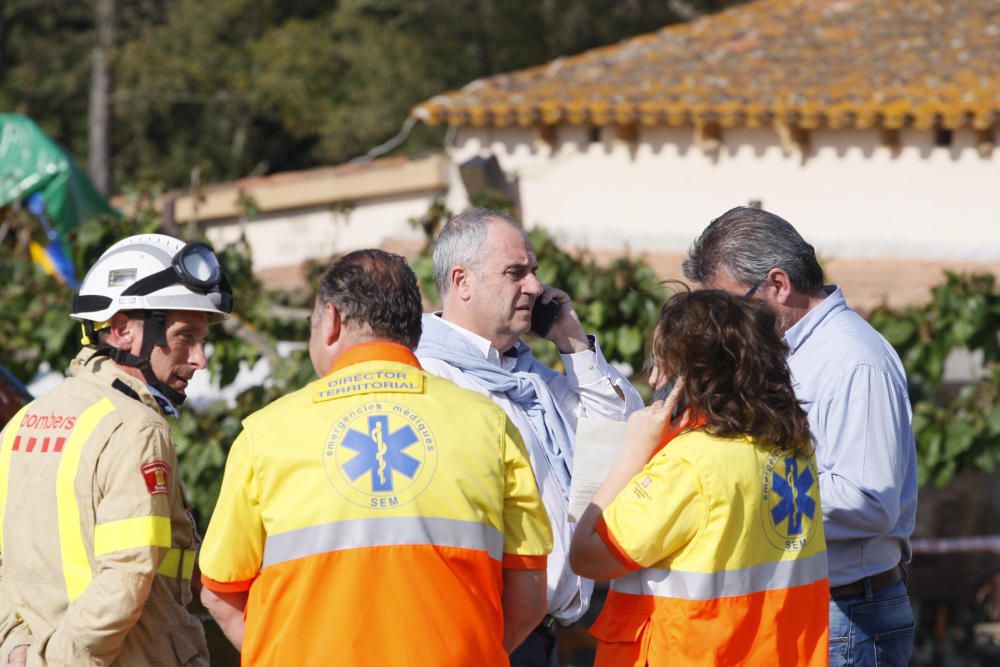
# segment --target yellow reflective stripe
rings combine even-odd
[[[73,601],[85,590],[92,580],[92,572],[81,528],[79,506],[74,487],[82,453],[83,447],[101,420],[115,408],[109,398],[104,398],[81,414],[64,446],[57,474],[56,490],[60,543],[64,576],[69,601]]]
[[[167,553],[158,570],[158,574],[170,577],[188,580],[192,579],[197,552],[194,550],[188,550],[176,548],[170,548]]]
[[[3,552],[3,527],[8,489],[9,471],[13,442],[19,430],[24,416],[29,406],[25,405],[6,426],[3,441],[0,445],[0,552]]]
[[[169,517],[157,516],[147,516],[126,519],[99,524],[95,527],[94,538],[94,552],[97,557],[110,553],[123,550],[142,547],[171,547],[171,521]]]

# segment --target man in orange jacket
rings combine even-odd
[[[546,610],[545,568],[552,537],[522,440],[501,409],[486,398],[423,371],[412,352],[421,332],[421,300],[415,276],[401,257],[376,250],[354,251],[333,263],[322,280],[311,319],[310,355],[319,379],[250,416],[229,455],[221,493],[201,553],[203,602],[241,653],[243,665],[508,665],[507,654],[538,624]]]

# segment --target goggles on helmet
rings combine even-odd
[[[210,291],[220,284],[222,272],[218,259],[211,248],[206,244],[199,242],[187,243],[172,259],[172,267],[177,274],[181,283],[193,289],[203,291]]]
[[[207,244],[200,242],[191,242],[182,247],[173,257],[170,266],[133,283],[122,292],[121,296],[145,296],[171,285],[179,283],[191,291],[204,294],[224,313],[231,313],[233,304],[232,291],[215,253]]]

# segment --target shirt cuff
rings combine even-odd
[[[619,563],[630,571],[640,570],[642,566],[634,561],[624,550],[611,533],[602,515],[598,519],[595,525],[595,531],[602,540],[610,552],[619,562]]]
[[[568,378],[578,386],[593,384],[609,377],[611,368],[605,359],[595,336],[588,333],[588,338],[591,343],[591,349],[569,354],[560,354]]]
[[[230,582],[220,582],[212,579],[203,574],[201,574],[202,585],[216,593],[235,593],[248,591],[256,578],[240,581]]]
[[[543,555],[539,556],[511,554],[503,554],[502,569],[533,570],[543,570],[547,568],[547,556]]]

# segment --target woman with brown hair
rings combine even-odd
[[[614,579],[604,609],[591,631],[599,640],[596,665],[768,665],[827,665],[829,591],[817,472],[806,416],[795,397],[785,357],[787,350],[777,330],[774,315],[764,306],[716,290],[676,294],[664,304],[653,342],[655,366],[650,383],[661,387],[669,377],[677,378],[670,396],[630,416],[623,453],[579,522],[570,551],[570,565],[577,574],[596,579]]]

